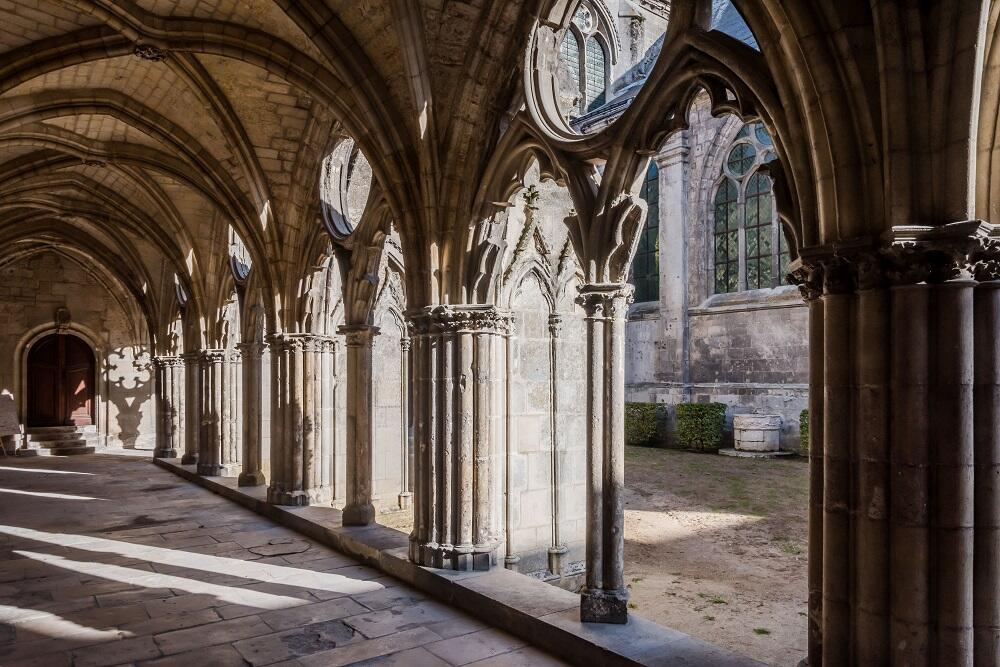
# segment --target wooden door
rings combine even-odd
[[[54,334],[45,338],[32,347],[28,357],[28,426],[92,425],[93,420],[95,364],[93,352],[81,339],[70,335]]]

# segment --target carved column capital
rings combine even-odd
[[[587,313],[588,318],[602,317],[610,319],[622,319],[626,317],[628,307],[633,302],[634,287],[627,283],[593,283],[580,286],[577,301]]]
[[[370,325],[345,325],[338,328],[338,333],[345,336],[345,342],[347,347],[372,347],[375,337],[381,333],[378,327]]]
[[[559,313],[550,313],[548,321],[549,333],[552,338],[558,338],[562,330],[563,322],[563,316]]]
[[[261,342],[249,342],[237,344],[236,349],[239,351],[243,358],[250,359],[257,359],[261,358],[268,347],[267,343]]]
[[[878,288],[926,283],[937,284],[953,280],[991,281],[1000,279],[1000,227],[977,220],[971,220],[939,226],[896,226],[877,240],[860,239],[823,246],[803,249],[798,259],[792,264],[788,279],[799,286],[806,300],[817,298],[821,294],[841,294]]]
[[[177,356],[167,356],[154,356],[152,359],[154,365],[158,368],[164,369],[172,367],[178,367],[184,365],[184,359]]]
[[[402,352],[406,352],[410,351],[412,344],[410,338],[404,336],[400,340],[400,347]]]
[[[511,313],[501,311],[494,306],[478,305],[441,305],[416,310],[408,313],[408,325],[412,336],[435,334],[481,333],[486,334],[509,335],[512,322]]]
[[[203,349],[199,351],[199,359],[205,363],[223,363],[227,358],[229,354],[229,351],[224,349]]]

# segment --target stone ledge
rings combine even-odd
[[[579,595],[500,567],[485,571],[461,572],[420,567],[410,562],[407,555],[408,536],[399,531],[376,524],[368,527],[344,527],[340,524],[341,512],[331,507],[282,507],[266,503],[266,487],[238,487],[236,478],[199,476],[192,465],[181,465],[178,459],[153,459],[155,464],[278,523],[359,560],[517,637],[572,663],[582,665],[664,667],[671,665],[734,667],[758,666],[763,664],[631,614],[627,625],[582,624],[579,619]]]

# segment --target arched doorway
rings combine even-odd
[[[38,341],[29,351],[27,365],[28,406],[27,417],[28,426],[84,426],[94,424],[95,382],[95,355],[86,343],[76,336],[64,334],[51,334]]]

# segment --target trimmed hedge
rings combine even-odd
[[[808,454],[810,447],[809,413],[808,408],[801,411],[799,420],[800,426],[800,451],[804,454]]]
[[[709,450],[718,449],[723,441],[726,419],[726,405],[719,403],[681,403],[676,406],[677,439],[683,447],[700,450]]]
[[[626,402],[625,407],[625,445],[656,446],[662,443],[663,437],[663,423],[665,419],[664,406],[654,403]]]

